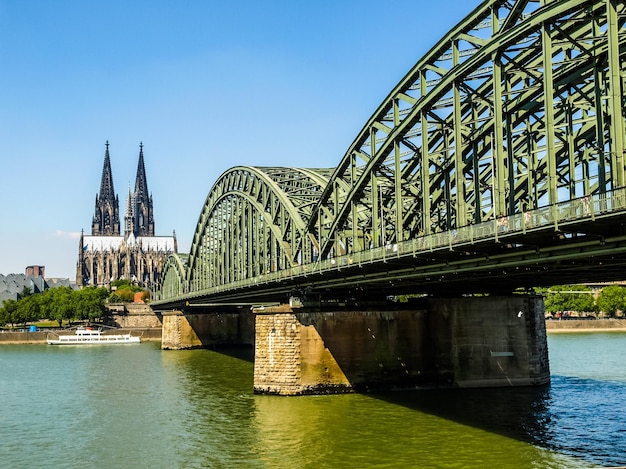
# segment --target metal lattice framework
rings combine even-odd
[[[571,201],[580,203],[622,189],[625,185],[624,84],[626,73],[626,8],[622,0],[490,0],[485,1],[435,45],[395,87],[365,125],[334,170],[241,167],[231,169],[220,178],[208,196],[198,223],[185,275],[180,265],[170,264],[180,292],[196,292],[224,285],[252,284],[264,275],[308,265],[315,265],[343,256],[363,257],[389,245],[398,246],[419,239],[430,239],[438,233],[456,233],[471,227],[509,219]]]
[[[447,230],[624,186],[624,143],[622,73],[624,3],[616,1],[485,1],[420,60],[384,101],[345,154],[324,193],[319,208],[310,219],[309,230],[321,230],[321,255],[327,255],[341,243],[356,251],[369,247],[363,243],[369,238],[375,246],[407,240],[418,235]],[[346,195],[334,181],[351,181],[351,190]]]
[[[303,255],[309,257],[312,245],[306,231],[306,224],[333,169],[301,169],[279,168],[236,167],[223,174],[218,180],[207,197],[199,219],[193,241],[188,269],[188,283],[191,291],[203,290],[217,285],[223,285],[290,268],[302,263]]]

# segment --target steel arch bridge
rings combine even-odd
[[[516,286],[536,284],[546,272],[564,268],[579,275],[592,275],[592,267],[613,265],[613,271],[604,271],[605,278],[620,274],[626,245],[623,226],[626,212],[625,148],[626,8],[622,0],[485,0],[423,56],[380,104],[334,169],[235,167],[222,174],[208,194],[197,224],[190,254],[170,257],[155,305],[172,305],[204,298],[220,301],[281,296],[293,288],[377,285],[384,290],[409,279],[425,291],[450,283],[475,288],[470,280],[515,274]]]

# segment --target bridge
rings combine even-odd
[[[542,306],[537,301],[511,293],[532,286],[622,279],[626,255],[626,201],[625,146],[626,6],[619,0],[485,0],[433,47],[389,93],[333,168],[235,167],[225,172],[214,185],[202,206],[189,255],[170,256],[152,308],[190,319],[195,313],[209,317],[256,305],[255,348],[266,339],[258,322],[271,313],[294,315],[341,306],[362,311],[381,310],[381,303],[400,296],[431,298],[414,307],[386,304],[384,311],[427,311],[425,327],[443,310],[463,308],[464,321],[481,315],[477,310],[489,310],[485,300],[521,313],[532,310],[535,318],[524,333],[538,339],[527,353],[539,368],[529,382],[545,382],[546,366],[542,365]],[[313,325],[320,336],[319,317],[304,325],[301,317],[293,324],[296,329]],[[518,352],[491,350],[496,358],[518,356]],[[450,301],[449,297],[465,298],[482,293],[485,298]],[[493,329],[493,338],[497,339],[509,325]],[[453,382],[460,383],[457,353]],[[332,340],[319,336],[325,351]],[[355,381],[344,374],[343,379],[351,385]]]

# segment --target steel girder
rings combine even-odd
[[[234,289],[253,285],[261,278],[279,278],[282,269],[296,276],[301,263],[308,272],[335,267],[333,257],[365,259],[369,250],[372,261],[389,246],[417,240],[412,246],[430,245],[435,233],[455,233],[509,218],[519,220],[530,212],[547,213],[547,208],[571,201],[585,211],[589,200],[602,200],[603,194],[625,187],[624,82],[626,74],[626,6],[619,0],[486,0],[437,43],[401,80],[367,122],[335,169],[307,169],[236,167],[223,174],[208,195],[197,224],[189,260],[170,262],[164,276],[163,297],[193,297],[226,285]]]
[[[289,268],[302,263],[302,256],[314,257],[315,244],[306,231],[307,222],[331,174],[334,169],[305,169],[285,168],[235,167],[224,173],[217,181],[207,197],[197,224],[187,268],[187,285],[191,292],[254,278],[260,275]]]
[[[308,229],[320,241],[322,258],[334,257],[339,251],[356,252],[510,215],[624,186],[624,65],[626,34],[624,27],[625,3],[616,0],[492,1],[484,2],[424,56],[389,94],[354,141],[336,169],[308,223]],[[349,192],[338,182],[350,182]]]
[[[188,292],[186,271],[189,255],[176,253],[170,255],[166,261],[163,268],[163,283],[161,287],[161,296],[169,298],[177,297]]]

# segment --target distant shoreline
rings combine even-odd
[[[546,327],[546,332],[550,334],[573,333],[596,333],[617,332],[626,333],[626,319],[608,319],[586,320],[577,319],[557,320],[550,319],[545,321]],[[12,332],[0,333],[0,345],[35,344],[46,344],[47,332],[43,331],[36,332]],[[128,329],[120,329],[120,331],[132,332],[136,334],[141,332],[142,342],[157,341],[161,341],[162,328],[130,328]]]
[[[626,320],[622,319],[608,319],[586,320],[574,319],[560,320],[545,320],[547,334],[548,333],[582,333],[605,332],[626,332]]]
[[[34,344],[47,344],[48,331],[39,331],[35,332],[8,332],[0,333],[0,346],[5,345]],[[130,332],[134,335],[140,335],[142,343],[143,342],[161,341],[162,328],[131,328],[125,329],[123,328],[115,331],[121,333],[126,333]]]

